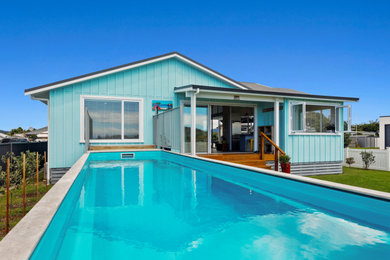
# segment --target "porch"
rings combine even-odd
[[[283,111],[284,105],[281,99],[275,97],[255,95],[248,93],[224,93],[219,90],[217,94],[212,89],[177,88],[176,93],[179,106],[154,116],[153,121],[153,136],[156,147],[203,157],[257,167],[269,169],[275,164],[278,169],[278,156],[285,153],[280,147],[284,145],[283,138],[286,129],[279,127],[286,125]]]

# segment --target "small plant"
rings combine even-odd
[[[360,153],[361,155],[365,170],[366,169],[368,169],[370,165],[373,165],[371,164],[375,163],[375,155],[374,157],[373,152],[368,152],[364,151]]]
[[[282,155],[279,157],[280,165],[281,163],[282,172],[287,173],[291,173],[291,167],[290,160],[291,158],[287,155]]]
[[[355,163],[355,161],[353,157],[348,157],[350,158],[346,158],[346,162],[349,166],[350,168],[351,166],[351,165]]]
[[[285,164],[289,163],[291,158],[287,155],[281,155],[279,158],[279,160],[281,164]]]

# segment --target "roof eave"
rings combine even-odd
[[[321,95],[302,94],[296,93],[288,93],[272,92],[266,91],[246,90],[234,89],[215,87],[210,86],[190,85],[184,86],[175,88],[175,92],[177,93],[192,89],[199,89],[205,91],[210,90],[208,91],[227,92],[258,95],[266,96],[270,96],[282,98],[303,98],[308,99],[325,100],[329,101],[348,102],[358,102],[360,98],[348,97],[329,96]]]

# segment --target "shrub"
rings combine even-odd
[[[290,162],[290,157],[287,155],[281,155],[279,158],[279,160],[281,164],[285,163],[286,164]]]
[[[368,152],[364,151],[360,153],[361,155],[365,170],[366,169],[368,169],[371,164],[375,163],[375,155],[374,157],[373,152]]]
[[[352,157],[348,157],[350,158],[346,158],[346,162],[349,166],[350,168],[351,166],[351,165],[355,163],[354,158]]]
[[[7,163],[7,158],[10,158],[10,185],[18,185],[22,184],[23,178],[23,153],[19,156],[15,156],[15,154],[7,152],[1,159],[3,163]],[[36,176],[36,153],[34,152],[26,151],[26,179],[32,178]],[[6,179],[6,168],[0,174],[0,183],[2,183],[2,186],[5,186]],[[42,155],[38,155],[38,161],[39,166],[43,157]]]

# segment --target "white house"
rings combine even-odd
[[[380,118],[379,137],[379,145],[380,149],[385,149],[388,147],[390,147],[390,116],[381,116]]]

